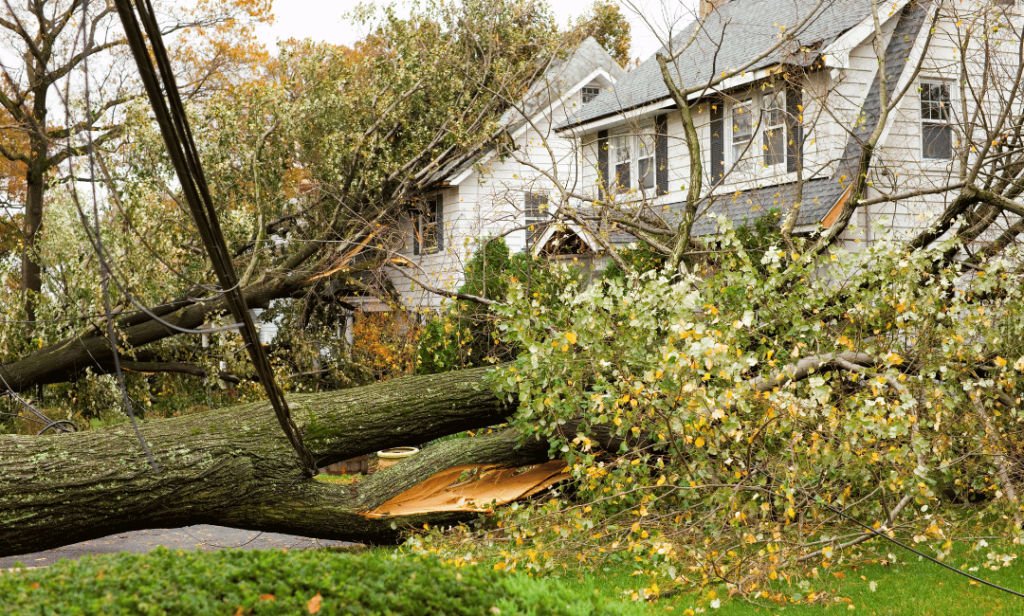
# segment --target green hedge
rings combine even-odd
[[[356,555],[328,550],[284,551],[223,551],[212,553],[173,551],[161,547],[147,555],[114,555],[88,556],[76,561],[64,561],[45,569],[0,574],[0,611],[4,616],[91,615],[291,615],[316,613],[320,615],[354,615],[399,614],[404,616],[465,615],[602,615],[622,612],[592,597],[560,587],[556,581],[537,580],[498,572],[482,566],[450,567],[436,559],[413,556],[394,558],[389,553],[371,552]]]

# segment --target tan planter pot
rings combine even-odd
[[[384,450],[378,452],[377,470],[382,470],[401,461],[402,460],[419,452],[419,449],[414,447],[397,447]]]

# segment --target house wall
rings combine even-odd
[[[949,12],[940,18],[918,75],[914,71],[924,50],[923,41],[931,21],[929,15],[896,87],[898,93],[910,82],[905,95],[891,115],[876,152],[866,200],[887,194],[929,190],[955,182],[961,169],[956,161],[926,160],[923,156],[919,84],[922,79],[940,79],[954,86],[954,123],[961,123],[964,115],[973,113],[973,103],[965,110],[958,106],[964,95],[962,72],[967,78],[971,93],[982,92],[990,120],[997,116],[1020,62],[1020,42],[1013,34],[1022,31],[1018,9],[1012,14],[1016,25],[992,31],[996,23],[991,16],[982,20],[979,10],[992,5],[967,1],[947,8]],[[803,78],[804,178],[825,177],[847,182],[837,171],[853,131],[866,138],[863,109],[878,70],[875,37],[868,31],[868,39],[848,47],[844,65],[811,71]],[[898,204],[882,203],[863,208],[840,239],[853,251],[884,234],[906,239],[929,227],[955,195],[949,192],[902,199]],[[612,135],[618,130],[633,131],[659,113],[669,113],[669,194],[653,201],[655,213],[661,205],[680,203],[685,197],[685,187],[689,182],[689,160],[679,112],[662,110],[600,126]],[[795,181],[798,174],[785,171],[781,165],[768,169],[756,165],[750,174],[727,173],[725,181],[711,191],[722,199],[748,189]],[[580,161],[585,195],[598,198],[598,128],[580,134]],[[706,195],[711,180],[710,157],[710,107],[705,100],[691,106],[700,141]],[[725,126],[726,170],[731,169],[731,108],[733,103],[761,90],[766,79],[745,88],[729,91],[725,97]],[[742,204],[754,219],[772,206],[786,203],[767,197],[763,202]],[[897,14],[883,23],[878,48],[886,50],[898,21]],[[989,239],[1016,219],[1006,215],[982,240]],[[999,86],[991,80],[993,52],[998,59]],[[614,196],[621,203],[639,202],[639,194]],[[963,24],[972,24],[969,38]],[[980,30],[990,33],[988,37],[976,36]],[[983,79],[983,72],[990,71],[988,83]],[[614,161],[609,161],[613,173]]]
[[[428,311],[441,309],[450,299],[425,290],[401,273],[422,279],[432,286],[453,292],[463,283],[465,265],[486,238],[503,236],[512,254],[525,250],[527,234],[524,217],[526,191],[548,193],[551,212],[564,200],[559,186],[570,191],[581,184],[573,143],[554,133],[553,127],[567,119],[581,103],[577,87],[564,101],[558,104],[547,114],[526,123],[515,137],[515,150],[504,156],[490,155],[481,160],[470,174],[457,185],[441,190],[444,197],[443,216],[444,248],[436,254],[414,255],[411,223],[403,220],[403,235],[408,240],[398,253],[416,265],[392,269],[388,275],[408,309]]]
[[[984,144],[988,141],[983,125],[997,120],[1013,83],[1021,60],[1018,52],[1020,43],[1011,33],[1021,31],[1020,15],[1011,15],[1017,25],[993,29],[1001,20],[989,12],[992,7],[974,2],[966,2],[946,6],[926,50],[922,32],[907,66],[915,67],[921,58],[919,75],[907,70],[897,91],[909,85],[886,127],[869,179],[873,187],[867,199],[887,194],[935,190],[959,182],[963,162],[969,167],[977,158],[967,143]],[[882,203],[866,207],[860,217],[861,237],[870,241],[882,234],[903,240],[915,237],[933,224],[958,192],[954,190],[900,199],[899,203]],[[920,84],[924,81],[947,83],[951,90],[951,111],[954,128],[954,156],[948,160],[926,159],[923,154]],[[978,242],[987,242],[1017,219],[1004,214]],[[976,37],[977,30],[984,30],[990,37]],[[984,120],[976,123],[973,119],[979,110]],[[964,131],[973,131],[973,136],[964,135]]]

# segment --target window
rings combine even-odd
[[[734,169],[743,172],[753,171],[753,162],[759,159],[764,168],[787,164],[786,117],[785,91],[770,89],[749,98],[739,100],[732,105],[732,138],[731,161]]]
[[[619,135],[614,137],[612,146],[614,158],[614,179],[612,193],[618,193],[627,192],[630,188],[631,153],[633,140],[631,135]]]
[[[581,96],[582,104],[587,104],[596,98],[600,93],[600,88],[596,86],[584,86],[581,91]]]
[[[753,99],[747,99],[732,106],[732,161],[734,168],[745,170],[750,165],[745,165],[744,157],[754,136]]]
[[[771,166],[786,163],[786,153],[784,95],[782,91],[773,91],[762,96],[761,114],[762,134],[762,145],[764,165]]]
[[[524,201],[524,208],[526,228],[526,246],[527,250],[531,250],[534,246],[535,242],[539,239],[545,230],[548,217],[547,209],[549,203],[547,194],[539,192],[526,191]]]
[[[940,82],[921,82],[920,89],[922,132],[922,154],[925,159],[943,159],[947,160],[952,158],[952,127],[950,123],[950,89],[949,84]]]
[[[654,126],[648,126],[639,130],[638,134],[622,134],[613,136],[611,141],[612,161],[615,181],[612,185],[612,193],[623,193],[633,189],[641,190],[645,193],[653,195],[656,187],[656,155],[657,139]]]
[[[443,246],[443,238],[441,225],[443,205],[443,199],[441,195],[435,195],[426,199],[419,204],[414,219],[414,254],[428,254],[438,252]]]
[[[653,128],[647,128],[640,133],[637,138],[637,187],[641,189],[646,193],[653,191],[655,187],[655,156],[656,140]]]

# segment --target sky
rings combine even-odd
[[[259,26],[257,35],[270,49],[274,49],[277,41],[292,38],[307,38],[337,44],[350,45],[366,35],[366,31],[347,22],[343,17],[360,3],[356,0],[276,0],[273,7],[277,22],[271,26]],[[696,5],[695,0],[630,0],[620,3],[632,26],[632,57],[645,60],[659,48],[658,39],[644,21],[644,17],[664,30],[666,23],[677,22],[676,30],[693,18],[689,8]],[[560,24],[565,24],[586,11],[594,0],[549,0]]]

